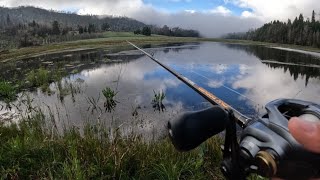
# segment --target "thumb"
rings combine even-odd
[[[301,144],[307,149],[311,151],[316,153],[320,153],[320,121],[318,122],[310,122],[300,118],[295,117],[290,119],[288,127],[290,132],[297,141]]]

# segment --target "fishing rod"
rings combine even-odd
[[[288,129],[288,123],[291,117],[299,117],[308,121],[320,122],[320,105],[315,103],[293,99],[277,99],[265,105],[267,112],[262,117],[252,120],[239,112],[223,101],[214,95],[180,74],[163,64],[157,59],[132,43],[128,42],[146,55],[152,60],[167,70],[194,90],[211,103],[214,107],[196,112],[188,112],[173,120],[169,121],[167,127],[170,140],[177,150],[182,151],[189,151],[197,147],[211,137],[225,130],[225,141],[222,149],[223,155],[221,166],[221,170],[223,174],[227,179],[242,180],[246,179],[252,173],[260,175],[268,178],[277,177],[281,179],[287,179],[300,180],[315,179],[320,177],[320,154],[314,153],[307,150],[293,138]],[[237,130],[237,123],[243,128],[240,135]]]
[[[143,53],[147,56],[152,60],[168,71],[173,75],[183,82],[195,91],[212,104],[214,105],[218,105],[224,109],[225,111],[229,111],[232,110],[236,119],[237,122],[243,129],[251,119],[251,118],[248,117],[244,115],[222,100],[210,92],[203,88],[181,74],[178,73],[166,65],[162,63],[152,55],[148,53],[134,44],[128,41],[127,40],[128,43]]]

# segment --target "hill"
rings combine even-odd
[[[101,38],[105,37],[105,31],[126,32],[135,32],[136,35],[140,34],[149,36],[152,34],[156,34],[168,36],[189,37],[200,37],[199,32],[192,30],[186,30],[178,27],[170,28],[167,25],[161,28],[153,25],[148,25],[133,19],[125,17],[102,16],[92,15],[80,15],[68,12],[61,12],[33,7],[24,7],[12,8],[0,7],[0,52],[8,49],[25,47],[30,46],[36,46],[54,43],[59,43],[65,41],[71,41],[85,39]]]
[[[0,28],[4,28],[10,25],[26,24],[30,23],[34,21],[39,24],[46,25],[51,25],[54,21],[58,21],[62,26],[66,26],[70,27],[74,29],[78,28],[78,26],[88,26],[89,24],[93,24],[100,29],[103,25],[108,26],[108,29],[112,31],[133,31],[137,29],[140,29],[146,25],[143,23],[133,19],[125,17],[100,16],[92,15],[78,15],[73,13],[53,11],[54,10],[47,10],[34,7],[24,7],[12,8],[0,7]]]

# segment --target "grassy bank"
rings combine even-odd
[[[64,131],[63,135],[58,134],[54,126],[44,125],[45,119],[41,113],[37,113],[30,117],[25,119],[18,125],[13,124],[9,126],[0,125],[0,169],[1,179],[223,179],[219,169],[221,154],[219,146],[221,144],[221,140],[217,138],[213,138],[199,148],[189,153],[178,153],[171,144],[167,138],[156,142],[146,143],[139,137],[133,135],[127,138],[123,138],[116,132],[111,133],[99,125],[87,125],[82,132],[77,128],[73,128]]]
[[[126,41],[127,39],[137,44],[153,44],[153,45],[170,43],[173,42],[194,42],[199,40],[191,38],[168,37],[155,35],[148,37],[147,36],[135,35],[132,33],[123,33],[109,32],[104,34],[104,38],[84,40],[66,42],[46,45],[44,46],[38,46],[16,49],[12,49],[6,52],[2,52],[0,55],[0,62],[6,62],[11,60],[15,60],[32,57],[57,53],[73,52],[87,50],[102,49],[107,50],[121,48],[126,47],[130,47]]]
[[[169,43],[190,42],[219,42],[235,44],[258,45],[273,47],[282,47],[302,50],[316,52],[320,52],[320,49],[312,47],[306,46],[301,46],[285,44],[270,43],[253,41],[241,40],[218,39],[214,38],[200,38],[178,37],[172,37],[156,35],[153,35],[149,37],[140,35],[135,35],[130,32],[107,32],[103,34],[104,38],[84,40],[66,42],[46,45],[44,46],[39,46],[16,49],[12,49],[5,52],[1,52],[0,57],[0,62],[4,62],[12,60],[20,59],[58,53],[70,52],[74,52],[84,50],[90,50],[99,49],[110,50],[119,48],[122,49],[126,49],[130,47],[125,41],[128,40],[133,42],[139,45],[148,44],[157,45]]]
[[[284,44],[270,43],[253,41],[241,40],[215,39],[217,38],[199,38],[177,37],[171,37],[156,35],[149,36],[135,35],[130,32],[107,32],[103,34],[103,38],[84,40],[66,42],[46,45],[44,46],[39,46],[16,49],[12,49],[5,52],[1,52],[0,57],[0,62],[7,62],[7,61],[20,59],[45,55],[57,53],[64,53],[80,51],[87,50],[102,49],[106,50],[127,47],[129,47],[125,40],[131,41],[139,45],[146,44],[151,44],[156,45],[169,43],[190,42],[219,42],[235,44],[257,45],[268,46],[273,46],[289,48],[315,52],[320,52],[319,48],[310,47]]]

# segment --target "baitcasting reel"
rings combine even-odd
[[[237,121],[232,110],[226,111],[218,106],[198,112],[188,113],[183,115],[177,120],[168,122],[169,135],[175,147],[180,151],[188,151],[194,149],[209,138],[225,130],[225,143],[223,147],[223,161],[221,164],[221,170],[227,179],[245,179],[250,173],[255,173],[268,178],[277,177],[284,179],[307,179],[320,177],[320,154],[313,153],[308,151],[292,137],[288,129],[288,122],[291,117],[300,117],[308,121],[320,121],[320,105],[314,103],[298,100],[280,99],[269,103],[266,106],[267,114],[256,120],[248,122],[243,128],[240,137],[237,137]]]

